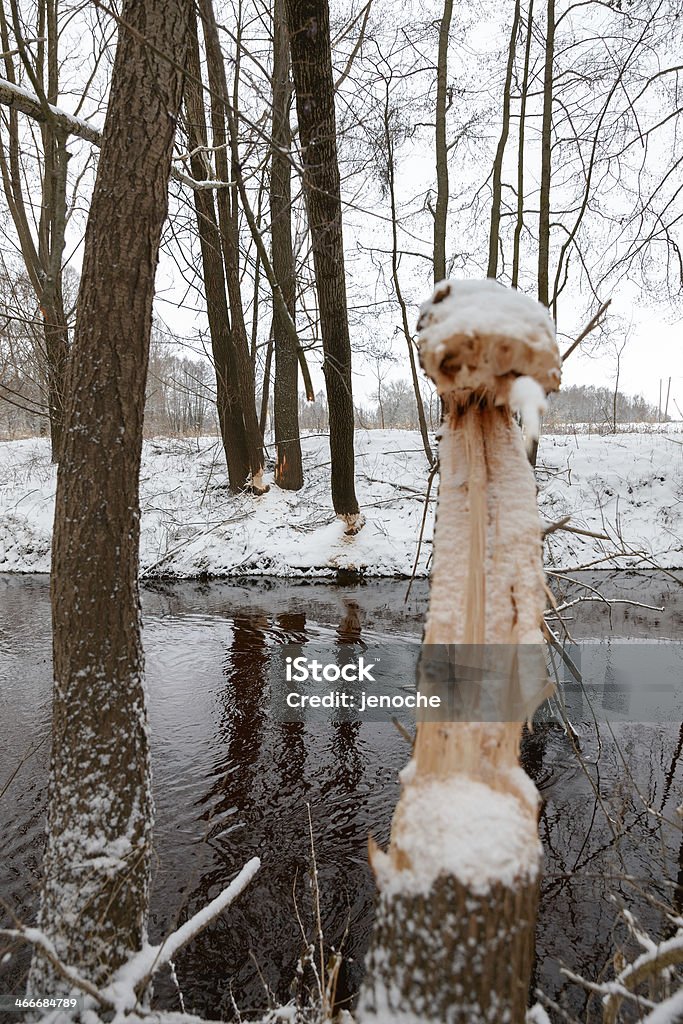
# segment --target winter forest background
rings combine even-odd
[[[331,13],[348,310],[354,357],[355,404],[362,424],[415,427],[417,415],[406,350],[418,309],[435,277],[495,275],[549,301],[561,335],[570,341],[604,302],[612,299],[611,316],[582,346],[603,360],[583,360],[576,383],[618,389],[629,366],[635,379],[659,325],[675,318],[680,285],[678,152],[679,82],[675,43],[680,14],[675,5],[591,3],[551,9],[555,35],[547,41],[548,6],[490,5],[384,7],[377,1],[359,8],[335,4]],[[85,220],[97,153],[94,144],[70,135],[64,184],[51,188],[50,154],[45,178],[45,129],[4,107],[3,165],[5,238],[2,248],[2,427],[7,437],[45,431],[49,387],[40,290],[61,235],[60,212],[49,207],[65,202],[58,321],[73,326]],[[238,155],[253,232],[234,183],[230,191],[237,251],[242,313],[260,419],[272,428],[272,289],[254,240],[255,232],[270,252],[273,92],[272,11],[243,3],[220,14],[222,46],[239,128],[236,153],[226,154],[227,167]],[[217,420],[207,409],[215,399],[195,199],[181,179],[192,174],[186,113],[179,127],[169,222],[164,233],[148,391],[147,433],[193,431]],[[99,128],[105,106],[114,32],[110,14],[97,5],[60,6],[55,12],[57,39],[28,47],[50,101]],[[291,94],[284,97],[294,132],[291,143],[293,250],[298,335],[312,368],[316,396],[322,390],[317,302],[300,175],[301,159]],[[647,407],[618,409],[618,420],[680,416],[681,366],[658,353],[655,380],[648,380]],[[4,14],[4,51],[16,50],[15,27],[30,41],[47,17],[40,7]],[[576,409],[563,404],[562,418],[604,423],[612,414],[603,395],[587,410],[580,395]],[[6,56],[4,77],[35,94],[35,85],[16,51]],[[300,403],[303,428],[320,429],[325,417]],[[419,398],[436,419],[427,383],[421,381]],[[216,175],[209,152],[199,177]],[[446,263],[441,256],[439,236],[447,237]],[[661,410],[656,389],[656,378],[662,378]]]

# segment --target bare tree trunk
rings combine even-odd
[[[439,31],[437,70],[437,84],[435,118],[436,122],[435,148],[437,181],[437,194],[434,217],[433,255],[434,279],[436,283],[446,278],[446,244],[449,189],[446,133],[448,48],[450,28],[453,8],[453,0],[445,0]]]
[[[291,91],[289,73],[289,44],[285,19],[284,0],[275,0],[273,19],[273,137],[270,205],[273,270],[291,317],[295,319],[296,286],[291,223],[291,174],[290,153],[291,140],[290,117]],[[274,301],[273,331],[275,352],[274,419],[276,454],[275,481],[282,489],[298,490],[304,485],[298,414],[298,359],[296,347]]]
[[[355,491],[354,466],[354,415],[352,391],[351,356],[343,247],[340,176],[338,166],[328,0],[285,0],[304,170],[304,188],[311,234],[324,356],[323,369],[326,385],[329,413],[332,500],[335,511],[346,520],[348,531],[355,531],[362,523]]]
[[[521,235],[524,225],[524,146],[526,123],[526,108],[527,104],[533,19],[533,6],[534,0],[529,0],[523,76],[521,95],[517,153],[518,151],[517,176],[517,207],[513,246],[512,276],[511,283],[514,288],[518,288],[520,265]]]
[[[40,40],[37,47],[35,66],[31,63],[30,51],[25,47],[17,9],[12,9],[13,27],[24,68],[38,94],[44,115],[41,131],[44,164],[37,243],[33,241],[22,190],[17,112],[11,110],[8,119],[9,143],[9,167],[1,153],[3,182],[10,212],[18,234],[22,256],[35,291],[43,319],[45,370],[53,463],[58,461],[63,435],[65,377],[68,352],[68,331],[62,297],[62,262],[66,221],[66,201],[68,153],[66,132],[59,128],[50,114],[48,105],[58,103],[58,45],[57,0],[41,0],[37,9]],[[5,56],[5,72],[9,83],[17,83],[11,55],[10,40],[4,5],[0,2],[0,43]]]
[[[541,162],[538,269],[538,300],[547,307],[549,303],[550,220],[550,202],[553,86],[554,35],[555,31],[555,0],[547,0],[546,11],[546,35],[543,104],[541,139]]]
[[[229,189],[219,189],[217,197],[218,217],[231,317],[231,329],[236,361],[237,380],[251,471],[251,486],[255,492],[262,493],[268,488],[263,486],[263,446],[256,409],[255,380],[244,316],[239,275],[239,223],[236,196],[231,209]],[[203,24],[211,102],[211,115],[217,174],[222,181],[230,181],[227,145],[231,148],[233,164],[240,162],[236,137],[231,131],[229,140],[226,131],[226,105],[229,101],[225,68],[213,7],[212,0],[200,0],[199,8]]]
[[[408,320],[408,313],[400,282],[399,265],[395,179],[394,145],[389,122],[389,85],[386,81],[385,88],[384,130],[385,137],[387,177],[388,181],[391,210],[392,234],[392,280],[401,311],[402,328],[407,345],[411,375],[418,416],[418,422],[424,451],[430,465],[434,464],[434,455],[430,444],[422,396],[420,392],[416,358],[413,339]]]
[[[201,248],[205,295],[217,387],[217,406],[221,435],[226,458],[230,488],[234,493],[242,490],[249,482],[251,470],[237,374],[237,363],[227,302],[221,240],[216,217],[213,194],[207,190],[193,190]],[[185,90],[185,105],[192,176],[197,180],[207,179],[209,164],[206,152],[201,152],[201,147],[207,147],[207,135],[197,32],[196,16],[193,12],[188,47],[188,79]]]
[[[493,165],[492,200],[489,243],[489,256],[487,274],[489,278],[497,278],[497,273],[502,197],[502,171],[505,149],[509,133],[510,123],[511,86],[520,16],[520,0],[516,0],[510,38],[503,95],[502,120],[501,131]]]
[[[58,478],[51,578],[55,677],[47,842],[39,923],[62,961],[96,984],[104,982],[145,941],[151,857],[152,806],[138,590],[139,507],[138,491],[144,402],[155,276],[162,225],[167,211],[167,191],[175,127],[181,95],[190,5],[184,0],[125,0],[123,7],[100,160],[88,221],[75,337],[69,358],[65,433]],[[67,992],[71,988],[38,953],[32,965],[30,988],[33,993]]]
[[[259,425],[262,437],[265,435],[266,426],[268,415],[268,411],[271,377],[271,370],[274,345],[273,328],[272,323],[267,344],[262,386],[261,405],[259,420]]]

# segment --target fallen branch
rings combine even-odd
[[[559,613],[582,603],[595,602],[611,605],[628,605],[659,612],[664,612],[664,606],[655,606],[632,600],[623,598],[606,598],[602,596],[586,596],[584,597],[579,597],[560,605],[547,614]]]
[[[203,930],[241,894],[260,868],[260,859],[254,856],[242,869],[235,879],[210,903],[199,911],[158,945],[154,946],[147,945],[123,965],[116,973],[112,981],[103,991],[103,996],[121,1009],[132,1009],[138,1000],[137,992],[144,992],[156,972],[176,956],[178,952]]]
[[[571,515],[568,515],[554,523],[549,524],[542,532],[543,539],[544,538],[559,530],[606,541],[612,540],[609,536],[603,533],[599,533],[568,525],[571,519]]]

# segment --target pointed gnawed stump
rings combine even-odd
[[[521,728],[547,693],[541,662],[541,624],[545,599],[541,534],[536,502],[536,486],[513,410],[521,413],[533,437],[547,392],[559,385],[559,357],[552,321],[540,304],[491,281],[479,282],[442,282],[422,309],[419,323],[421,362],[445,401],[440,446],[440,482],[429,610],[425,630],[423,656],[444,649],[426,645],[469,645],[462,656],[503,665],[506,671],[461,695],[452,721],[419,721],[412,759],[402,773],[402,790],[386,854],[371,841],[370,857],[380,891],[377,918],[357,1014],[359,1021],[412,1021],[457,1024],[523,1024],[531,973],[542,852],[537,829],[538,794],[518,763]]]

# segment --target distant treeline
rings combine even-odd
[[[155,332],[151,346],[145,412],[145,436],[180,436],[218,433],[215,398],[215,378],[210,362],[195,354],[179,356],[160,333]],[[0,403],[0,439],[10,439],[48,434],[47,389],[39,371],[41,363],[34,355],[41,336],[33,334],[31,320],[22,323],[6,322],[0,336],[0,350],[4,355],[0,385],[4,401]],[[614,429],[615,394],[611,388],[581,385],[567,387],[551,396],[544,424],[550,431],[582,422],[604,430]],[[380,383],[370,401],[355,404],[355,427],[363,429],[420,429],[414,391],[409,381],[399,379]],[[641,396],[631,396],[616,392],[616,423],[651,423],[671,420]],[[298,411],[301,430],[325,433],[329,425],[326,393],[321,389],[311,403],[300,393]],[[435,393],[425,382],[422,397],[428,428],[432,432],[438,428],[440,409]],[[272,429],[273,405],[271,396],[267,407],[266,429]]]
[[[615,394],[613,389],[588,385],[565,386],[558,392],[550,396],[547,413],[544,419],[545,428],[553,428],[574,423],[584,423],[613,430],[616,410],[616,423],[651,423],[671,420],[670,416],[661,415],[657,407],[646,402],[642,396],[631,396],[619,391]]]

